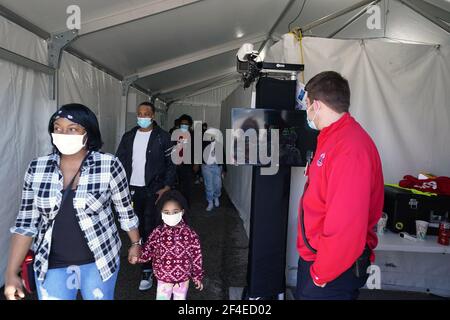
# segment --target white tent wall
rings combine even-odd
[[[306,82],[317,73],[327,70],[334,70],[341,73],[349,80],[352,94],[350,112],[372,137],[378,148],[383,164],[385,183],[396,183],[406,174],[416,174],[420,171],[432,172],[437,175],[450,175],[450,148],[448,142],[450,129],[450,45],[442,45],[438,48],[430,45],[391,43],[379,40],[338,40],[307,37],[303,39],[305,74]],[[303,168],[293,168],[291,180],[291,195],[288,240],[288,255],[287,259],[288,281],[289,285],[295,285],[297,260],[298,256],[295,248],[298,204],[303,188]],[[272,61],[291,63],[301,63],[300,45],[290,33],[284,36],[282,41],[273,46],[266,57]]]
[[[4,283],[4,274],[7,262],[11,234],[8,229],[13,225],[19,209],[21,192],[26,168],[30,161],[38,156],[48,154],[51,150],[50,138],[47,132],[48,120],[56,109],[56,103],[49,99],[49,75],[42,74],[6,61],[0,60],[0,130],[2,134],[0,138],[0,160],[2,164],[0,172],[0,231],[0,288]],[[39,38],[8,21],[0,17],[0,46],[29,58],[42,62],[46,55],[46,46]]]
[[[168,113],[168,129],[172,128],[175,120],[184,114],[190,115],[194,121],[198,121],[205,122],[211,127],[217,127],[218,124],[220,124],[220,106],[216,106],[208,105],[210,106],[200,105],[176,104],[170,106]]]
[[[156,98],[155,104],[156,112],[155,119],[159,124],[162,128],[167,128],[168,124],[167,117],[168,117],[167,112],[167,108],[166,103],[161,100],[157,99]]]
[[[252,166],[243,166],[227,165],[227,173],[224,182],[224,187],[231,201],[236,208],[243,222],[244,227],[248,237],[250,233],[251,194],[252,184]],[[221,111],[221,123],[220,128],[224,135],[224,139],[227,139],[225,134],[227,129],[232,129],[231,114],[232,108],[248,108],[252,107],[252,92],[254,91],[253,86],[249,88],[245,89],[241,86],[239,86],[223,101]],[[229,141],[224,140],[227,147],[229,142]]]
[[[127,131],[133,128],[137,125],[136,122],[136,109],[138,105],[139,104],[146,101],[149,101],[149,97],[134,88],[130,88],[127,98],[127,104],[126,125],[126,129]]]
[[[122,86],[119,80],[68,53],[64,52],[62,57],[59,75],[59,104],[62,105],[69,103],[80,103],[86,105],[97,115],[104,143],[102,150],[110,153],[114,153],[119,142],[119,140],[125,129],[125,109],[122,105]]]
[[[232,93],[237,86],[237,82],[217,88],[212,88],[211,90],[199,94],[195,94],[178,101],[171,105],[168,112],[168,130],[172,127],[175,119],[176,119],[183,114],[187,114],[191,116],[194,121],[199,121],[206,122],[210,128],[220,128],[221,123],[220,119],[221,113],[221,104],[224,99]]]
[[[1,16],[0,17],[0,47],[6,49],[43,64],[47,64],[47,42],[34,34],[24,29]]]

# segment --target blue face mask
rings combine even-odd
[[[310,128],[314,130],[319,130],[315,124],[314,121],[315,120],[317,115],[320,110],[320,109],[316,111],[314,116],[312,120],[310,120],[307,116],[307,122]],[[310,108],[313,108],[313,105],[311,105]]]
[[[181,126],[180,124],[180,130],[183,132],[188,132],[189,130],[189,125],[182,124]]]
[[[138,116],[137,121],[137,123],[141,128],[146,129],[150,127],[152,123],[152,119],[150,118],[139,118]]]

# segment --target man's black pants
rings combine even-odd
[[[139,221],[139,232],[145,243],[152,231],[156,228],[159,221],[159,215],[156,211],[156,204],[155,204],[157,197],[156,193],[151,191],[148,187],[142,187],[130,186],[132,197],[134,211],[138,217]],[[141,265],[143,270],[151,270],[152,268],[151,263]]]
[[[361,278],[357,278],[355,275],[352,267],[339,276],[338,278],[326,284],[324,288],[319,287],[314,284],[310,274],[310,268],[313,262],[307,262],[300,257],[298,264],[296,299],[301,300],[356,300],[359,295],[359,289],[364,286],[368,278],[368,274],[364,274]]]
[[[191,206],[191,192],[193,188],[194,184],[194,177],[195,177],[192,165],[190,165],[182,164],[177,166],[178,184],[179,182],[178,189],[186,199],[189,207]]]

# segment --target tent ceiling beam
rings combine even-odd
[[[219,104],[199,103],[192,102],[188,101],[185,101],[179,100],[181,101],[176,101],[172,104],[175,106],[176,105],[181,105],[199,107],[216,108],[222,106]]]
[[[202,1],[203,0],[155,0],[157,1],[152,1],[148,4],[117,13],[107,16],[94,19],[86,22],[81,25],[80,36],[89,34],[118,26],[138,20],[163,13],[172,10],[176,9]]]
[[[271,28],[267,36],[267,37],[261,45],[258,51],[259,52],[261,53],[264,48],[272,37],[272,36],[277,28],[291,8],[296,1],[297,0],[290,0],[274,24]]]
[[[259,34],[231,41],[227,43],[198,51],[194,53],[186,55],[142,68],[136,73],[130,76],[137,76],[140,78],[144,78],[156,74],[179,67],[199,61],[203,60],[238,49],[245,43],[249,42],[252,43],[258,43],[265,40],[267,35],[265,34]]]
[[[122,84],[122,96],[127,96],[128,93],[131,85],[138,79],[135,75],[134,77],[130,77],[123,79]]]
[[[37,36],[49,42],[51,42],[53,35],[20,16],[12,11],[0,5],[0,15],[10,21],[31,32]],[[54,74],[54,69],[50,66],[46,66],[25,57],[21,58],[18,54],[14,53],[17,57],[13,58],[10,52],[3,51],[2,54],[5,55],[5,60],[12,61],[7,59],[8,56],[11,59],[16,59],[16,63],[24,63],[29,67],[35,69],[36,67],[38,71],[42,69],[44,73],[51,73],[52,81],[49,92],[52,99],[55,99],[56,93],[56,80]],[[116,72],[103,65],[94,59],[69,46],[70,42],[66,45],[65,45],[63,50],[75,56],[81,60],[110,75],[119,81],[123,81],[124,77]],[[133,87],[143,92],[148,92],[148,89],[143,88],[137,84],[132,84]],[[54,59],[53,64],[56,64],[56,59]],[[74,31],[66,31],[70,33]],[[78,32],[77,36],[79,36]]]
[[[236,84],[240,82],[242,80],[239,78],[233,78],[235,79],[227,80],[223,79],[223,82],[215,83],[215,84],[199,90],[192,92],[194,93],[189,93],[188,95],[184,96],[184,99],[190,98],[195,96],[199,95],[218,89],[228,86],[232,84]]]
[[[0,47],[0,59],[2,59],[33,70],[39,72],[50,75],[54,75],[55,69],[44,64],[38,62],[26,57],[11,51],[4,48]]]
[[[348,20],[344,25],[329,35],[328,38],[332,38],[340,32],[346,28],[361,17],[363,15],[367,12],[367,10],[370,6],[378,4],[381,0],[376,0],[374,1],[365,7],[359,12]]]
[[[183,99],[187,99],[196,96],[227,86],[231,85],[232,84],[238,83],[242,80],[240,78],[236,78],[234,79],[223,79],[216,82],[212,84],[196,90],[191,90],[187,92],[177,94],[170,98],[171,102],[171,103],[176,102]]]
[[[308,31],[316,27],[332,20],[348,13],[360,8],[373,2],[373,0],[366,0],[359,2],[347,8],[337,11],[319,19],[312,22],[302,27],[296,29],[301,29],[303,33],[304,32]]]
[[[82,53],[76,49],[72,47],[67,47],[66,46],[65,51],[75,56],[81,60],[108,74],[120,81],[123,81],[123,76],[108,68],[103,65],[95,59],[89,56]]]
[[[47,40],[51,37],[50,33],[44,30],[27,20],[20,16],[14,12],[1,5],[0,6],[0,15],[7,19],[8,20],[16,24],[29,31],[43,39]]]
[[[425,3],[424,1],[410,0],[397,0],[417,13],[430,21],[444,30],[448,33],[450,33],[450,24],[449,26],[450,20],[450,13],[429,3]]]
[[[231,68],[225,69],[203,78],[194,80],[183,84],[167,88],[160,91],[158,93],[162,95],[165,95],[182,89],[191,87],[199,85],[216,80],[223,77],[227,75],[230,75],[236,72],[236,75],[238,75],[234,66],[233,68]]]

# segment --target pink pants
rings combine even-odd
[[[187,293],[189,285],[189,279],[185,282],[175,284],[171,283],[168,283],[158,280],[157,287],[157,294],[156,299],[159,300],[170,300],[173,293],[173,300],[186,300]]]

